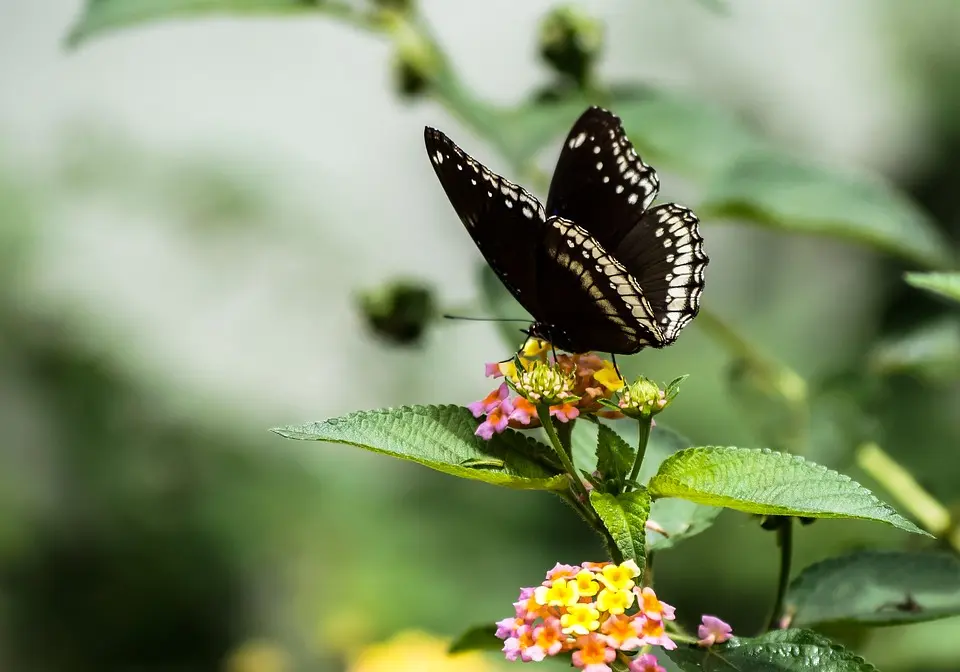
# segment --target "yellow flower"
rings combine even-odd
[[[600,613],[593,604],[589,603],[571,605],[567,612],[561,616],[561,623],[562,631],[567,634],[585,635],[597,630],[600,626],[599,617]]]
[[[610,391],[616,391],[621,389],[625,385],[624,381],[617,372],[612,362],[608,360],[604,360],[602,369],[593,373],[593,379]]]
[[[597,608],[602,611],[615,615],[623,614],[634,602],[634,593],[630,590],[613,590],[606,588],[599,593],[597,600]]]
[[[451,655],[447,653],[448,641],[422,632],[414,631],[407,631],[398,634],[391,639],[371,646],[362,651],[348,668],[346,672],[396,672],[404,670],[417,670],[417,672],[494,672],[495,668],[479,653],[474,652]]]
[[[605,566],[602,570],[601,580],[608,589],[616,591],[625,590],[630,590],[634,585],[633,577],[634,578],[640,575],[640,570],[636,562],[631,559],[624,562],[618,565],[611,565]]]
[[[550,587],[544,586],[540,586],[535,589],[534,596],[537,604],[551,606],[568,606],[576,604],[580,597],[576,581],[569,581],[562,578],[557,578]]]
[[[580,595],[584,597],[590,597],[596,595],[599,590],[599,584],[594,573],[586,570],[581,570],[576,576],[576,584]]]
[[[251,640],[238,647],[227,659],[225,667],[228,672],[285,672],[289,667],[287,654],[275,644],[265,640]]]

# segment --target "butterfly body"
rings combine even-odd
[[[660,185],[656,173],[637,156],[617,117],[602,108],[589,108],[573,126],[561,152],[545,206],[527,190],[490,171],[436,129],[425,128],[425,143],[434,169],[455,210],[492,269],[515,298],[535,319],[528,333],[570,352],[600,351],[630,355],[646,347],[660,348],[670,344],[698,311],[708,257],[704,254],[696,216],[688,209],[671,203],[650,208]]]

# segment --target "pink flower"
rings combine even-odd
[[[554,567],[547,572],[546,579],[541,585],[550,586],[555,579],[562,578],[568,579],[576,577],[577,573],[581,570],[581,567],[577,565],[568,565],[557,562]]]
[[[497,638],[505,640],[516,636],[517,631],[520,626],[524,624],[523,620],[517,616],[512,618],[506,618],[496,622],[497,629],[495,635]]]
[[[730,639],[732,632],[732,627],[722,620],[714,616],[708,615],[702,615],[702,623],[698,628],[699,646],[707,647],[725,642]]]
[[[491,377],[496,378],[501,377],[504,375],[500,369],[500,362],[495,362],[491,363],[485,363],[485,377]]]
[[[629,663],[629,668],[630,672],[666,672],[665,668],[659,665],[656,656],[650,653],[646,653],[638,657]]]
[[[669,620],[675,620],[675,610],[673,606],[659,600],[652,588],[648,586],[641,589],[638,587],[634,589],[638,599],[638,604],[640,608],[640,612],[647,618],[654,621]]]
[[[509,393],[509,389],[506,383],[502,383],[498,388],[479,401],[470,403],[467,407],[476,418],[489,413],[499,407],[502,402],[506,399]]]
[[[526,399],[522,397],[517,397],[512,401],[513,405],[513,410],[509,417],[510,421],[514,421],[522,425],[529,425],[532,419],[536,414],[536,409],[534,405]]]
[[[577,417],[580,413],[579,409],[574,405],[570,403],[566,403],[550,407],[550,415],[565,423]]]
[[[505,640],[502,650],[507,660],[514,661],[520,658],[525,661],[529,661],[527,650],[534,645],[533,634],[533,629],[528,625],[523,625],[518,627],[514,636]]]
[[[612,672],[609,664],[617,657],[614,649],[608,647],[602,637],[595,633],[591,634],[579,637],[576,644],[578,648],[572,655],[572,661],[574,666],[581,669],[585,672]]]
[[[551,656],[555,655],[561,651],[565,640],[565,636],[562,632],[560,619],[553,617],[549,617],[544,620],[543,625],[536,627],[534,631],[534,638],[537,646],[547,655]]]
[[[637,614],[634,619],[638,626],[639,635],[644,644],[651,645],[660,646],[667,650],[672,650],[677,648],[677,644],[667,635],[661,620],[654,620],[646,617],[641,614]]]
[[[501,433],[507,428],[509,421],[509,416],[513,409],[512,402],[508,399],[504,399],[499,405],[488,413],[485,421],[480,424],[474,434],[486,440],[490,440],[495,433]]]

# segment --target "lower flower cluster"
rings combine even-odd
[[[674,608],[658,599],[652,588],[636,586],[634,579],[641,573],[635,561],[629,560],[621,564],[584,562],[580,565],[555,565],[540,586],[523,589],[515,606],[515,615],[497,623],[497,637],[504,640],[503,652],[510,661],[539,662],[550,656],[570,654],[574,666],[588,672],[611,672],[611,663],[619,656],[632,672],[662,672],[655,655],[643,650],[653,646],[674,649],[677,645],[666,633],[665,622],[674,619]]]

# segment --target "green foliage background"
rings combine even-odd
[[[274,641],[289,652],[294,669],[339,669],[355,648],[409,626],[454,635],[473,623],[504,617],[517,591],[554,563],[601,557],[602,549],[571,512],[546,495],[490,487],[332,444],[288,444],[264,428],[366,408],[421,403],[465,403],[487,392],[481,365],[509,353],[493,326],[432,324],[417,348],[391,349],[366,334],[352,303],[358,291],[405,274],[427,280],[444,310],[517,314],[492,285],[437,185],[419,146],[422,124],[438,125],[496,170],[541,192],[560,137],[589,97],[620,113],[639,152],[661,172],[663,197],[692,205],[701,217],[712,261],[702,315],[673,348],[634,357],[624,369],[660,379],[691,373],[668,423],[697,443],[787,449],[852,476],[905,508],[857,465],[856,448],[876,441],[948,508],[959,501],[960,328],[955,304],[922,290],[931,280],[902,274],[954,268],[960,225],[960,77],[960,11],[951,1],[930,2],[923,13],[894,2],[856,8],[871,27],[860,31],[898,95],[899,139],[876,137],[876,166],[865,165],[814,139],[804,143],[782,130],[806,121],[751,94],[749,73],[768,57],[760,40],[738,68],[726,65],[727,93],[672,83],[646,66],[663,42],[643,43],[650,3],[584,3],[583,9],[608,19],[610,86],[543,103],[566,90],[534,58],[538,7],[525,31],[510,32],[526,58],[509,64],[531,88],[508,100],[491,86],[504,75],[472,52],[496,52],[498,35],[470,35],[454,12],[425,3],[418,22],[378,13],[366,2],[88,0],[86,7],[0,8],[0,78],[8,79],[7,110],[76,110],[67,94],[24,105],[50,74],[27,57],[35,50],[57,51],[56,69],[79,63],[109,83],[129,67],[174,80],[195,77],[216,97],[222,72],[233,72],[252,105],[276,92],[269,78],[213,67],[254,50],[261,35],[291,40],[276,68],[299,61],[294,31],[341,42],[309,68],[310,124],[295,114],[304,100],[290,87],[256,119],[266,129],[299,118],[298,143],[319,146],[308,160],[217,117],[226,130],[211,143],[195,134],[172,140],[151,124],[125,129],[110,114],[131,104],[145,115],[204,116],[203,99],[181,99],[167,80],[155,83],[164,99],[133,101],[110,87],[93,120],[49,113],[45,127],[14,114],[0,114],[0,411],[6,431],[0,457],[0,668],[55,670],[219,670],[238,645],[255,637]],[[774,539],[743,514],[724,513],[715,527],[658,557],[658,591],[691,624],[703,612],[722,614],[740,632],[753,633],[763,624],[777,578]],[[955,618],[873,632],[838,625],[835,635],[884,670],[955,670],[960,662]],[[861,547],[903,549],[903,534],[876,524],[823,521],[798,530],[796,568]],[[688,3],[654,13],[661,30],[739,31],[757,3]],[[390,130],[405,139],[386,155],[352,114],[363,105],[383,106]],[[809,88],[829,65],[813,58],[763,93]],[[381,80],[349,82],[356,97],[328,98],[326,81],[371,71],[364,58],[376,62]],[[397,92],[401,64],[426,78],[430,95],[406,98]],[[816,33],[797,39],[796,63],[818,50]],[[511,20],[506,3],[489,3],[487,25]],[[226,53],[216,34],[241,29]],[[792,2],[769,22],[789,25]],[[178,67],[150,69],[146,53]],[[222,302],[236,303],[244,319],[232,320]],[[417,191],[390,189],[395,176]],[[195,62],[175,59],[180,44]],[[378,211],[382,192],[396,201]],[[937,288],[955,298],[955,282]],[[322,146],[338,134],[350,142]]]

